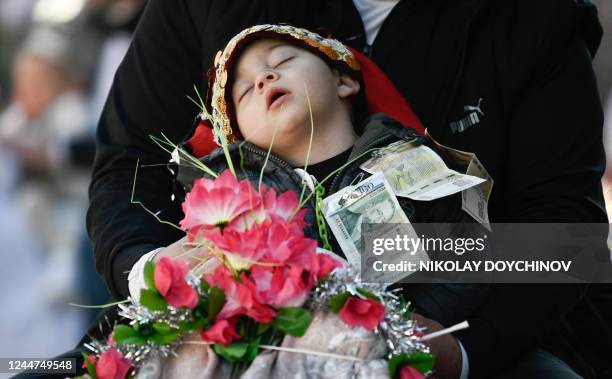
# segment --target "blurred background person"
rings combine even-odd
[[[96,273],[90,244],[85,232],[84,221],[90,165],[95,153],[95,127],[116,69],[124,55],[145,0],[0,0],[0,157],[0,265],[1,269],[0,284],[5,290],[0,299],[3,309],[0,319],[0,356],[49,356],[76,344],[87,324],[98,311],[73,307],[67,303],[100,304],[108,300],[106,287]]]

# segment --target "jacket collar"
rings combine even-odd
[[[365,120],[362,135],[358,138],[353,147],[349,160],[354,158],[364,153],[369,149],[383,145],[399,139],[412,140],[416,139],[415,144],[422,144],[425,138],[413,129],[404,127],[397,121],[382,113],[377,113]]]

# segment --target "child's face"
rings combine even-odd
[[[275,132],[273,150],[279,154],[299,141],[308,140],[311,130],[309,106],[306,94],[307,89],[314,121],[315,135],[319,126],[328,124],[334,112],[349,112],[342,100],[358,92],[359,83],[331,69],[322,59],[306,50],[275,39],[263,39],[251,43],[241,55],[235,67],[233,84],[231,90],[233,104],[239,129],[244,138],[262,148],[268,148]],[[346,87],[349,79],[351,87]]]

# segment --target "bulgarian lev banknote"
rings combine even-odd
[[[323,200],[324,215],[329,226],[350,264],[360,268],[361,264],[362,247],[364,243],[362,239],[364,225],[369,226],[368,238],[389,238],[396,235],[407,235],[418,238],[407,217],[401,208],[387,181],[382,173],[377,173],[352,186],[347,187],[328,197]],[[385,256],[385,262],[391,263],[395,260],[400,260],[405,257],[397,256]],[[401,276],[389,281],[397,281],[410,273],[397,273]],[[425,252],[421,251],[418,258],[422,258]]]
[[[381,150],[370,159],[360,166],[365,171],[370,173],[383,172],[394,192],[398,196],[407,197],[414,200],[427,201],[436,199],[456,193],[475,186],[485,181],[480,177],[460,173],[447,167],[443,160],[431,149],[424,145],[415,147],[408,142],[403,142],[399,144],[395,143]]]
[[[494,180],[474,153],[454,149],[439,143],[426,131],[426,134],[436,146],[438,150],[456,165],[462,167],[464,172],[469,175],[480,177],[485,180],[480,184],[470,188],[462,192],[462,209],[488,229],[491,230],[488,214],[488,203],[494,182]]]

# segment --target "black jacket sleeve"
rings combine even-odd
[[[180,204],[171,201],[172,177],[165,167],[156,165],[168,162],[168,155],[150,140],[150,136],[161,137],[162,133],[176,143],[188,133],[198,109],[185,97],[193,94],[193,85],[200,87],[205,71],[201,63],[201,46],[195,18],[201,23],[206,23],[206,1],[190,2],[183,0],[149,0],[128,52],[118,70],[98,126],[98,141],[90,192],[90,205],[87,216],[88,233],[93,241],[97,267],[115,298],[124,298],[128,295],[127,273],[140,256],[157,247],[166,246],[182,237],[180,232],[159,222],[138,205],[131,203],[132,186],[135,181],[134,200],[139,201],[161,218],[176,224],[181,216]],[[138,160],[140,164],[139,175],[135,179],[135,170]]]
[[[500,76],[507,87],[509,125],[509,153],[503,162],[505,179],[503,208],[504,222],[607,222],[602,198],[600,181],[605,165],[604,151],[602,144],[602,110],[591,63],[591,56],[581,33],[583,18],[574,0],[555,1],[533,2],[528,1],[508,2],[508,7],[514,7],[516,20],[504,54],[499,57]],[[470,328],[455,334],[466,348],[470,362],[470,377],[488,377],[513,363],[524,352],[537,344],[539,336],[560,324],[561,320],[581,299],[585,291],[585,286],[550,284],[505,284],[495,286],[486,306],[474,317],[469,320]]]

